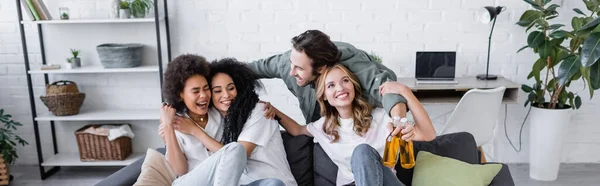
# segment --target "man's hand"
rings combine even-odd
[[[398,82],[392,81],[388,82],[386,82],[382,84],[379,88],[380,94],[382,95],[391,93],[396,94],[398,94],[404,96],[410,93],[412,93],[412,90],[407,86]]]
[[[275,117],[278,110],[272,105],[268,102],[260,100],[259,99],[259,103],[264,103],[265,105],[263,109],[265,112],[264,118],[265,117],[268,119],[273,119]]]

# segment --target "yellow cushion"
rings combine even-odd
[[[488,186],[503,166],[500,164],[488,164],[484,165],[476,164],[471,164],[454,159],[440,156],[424,151],[420,151],[417,156],[414,169],[412,185],[415,186],[436,186],[440,185],[449,186]]]

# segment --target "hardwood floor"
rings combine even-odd
[[[95,184],[120,168],[118,167],[62,167],[61,170],[54,175],[43,181],[39,177],[39,171],[36,166],[21,166],[17,167],[11,167],[11,174],[16,178],[9,184],[12,186],[36,186],[40,185],[49,186],[90,186]],[[552,182],[548,182],[536,181],[529,178],[529,164],[510,164],[509,167],[516,186],[569,186],[573,185],[580,186],[595,186],[600,185],[600,164],[562,164],[558,179]]]

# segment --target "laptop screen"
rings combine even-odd
[[[417,79],[454,79],[455,75],[455,66],[456,52],[417,52],[416,57],[416,70],[415,75]]]

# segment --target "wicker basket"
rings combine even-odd
[[[131,138],[127,137],[120,137],[112,141],[109,141],[107,136],[97,135],[83,132],[89,127],[99,127],[102,125],[86,125],[75,132],[75,134],[79,150],[80,156],[80,161],[91,161],[114,160],[123,160],[132,154],[132,145]]]
[[[96,47],[101,63],[104,68],[127,68],[136,67],[141,65],[143,44],[133,44],[135,43],[128,44],[124,44],[108,43],[106,44],[101,44]]]
[[[0,154],[0,185],[8,185],[10,181],[10,177],[9,168],[5,161],[4,162],[3,156],[4,155]]]
[[[52,113],[57,116],[63,116],[74,115],[78,114],[86,96],[85,93],[80,93],[75,82],[69,81],[57,81],[47,86],[46,95],[44,96],[40,96],[41,100]]]

